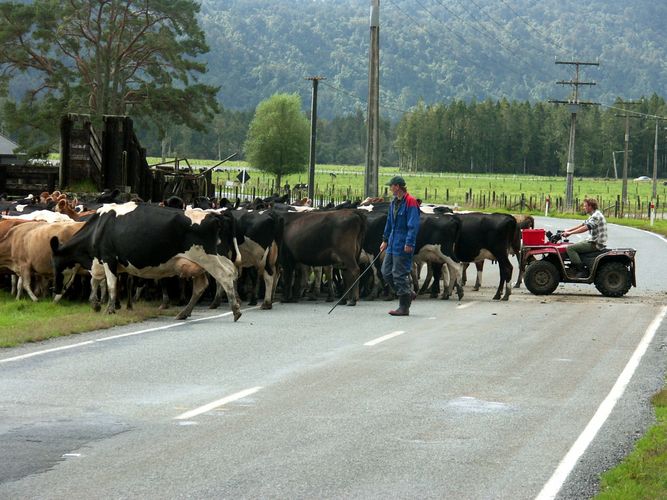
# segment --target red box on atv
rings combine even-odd
[[[546,242],[544,229],[522,229],[522,237],[523,245],[531,246],[534,245],[542,245]]]

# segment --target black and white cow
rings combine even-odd
[[[462,222],[458,217],[447,213],[439,214],[421,212],[420,217],[420,226],[416,241],[414,261],[417,267],[425,263],[439,276],[439,272],[445,264],[450,274],[449,284],[443,291],[443,298],[448,299],[456,285],[459,301],[463,296],[463,290],[460,284],[460,263],[455,251],[459,247]],[[434,298],[438,293],[439,279],[436,279],[431,290],[431,294]],[[424,292],[428,284],[428,276],[420,292]],[[417,272],[413,277],[416,292],[417,284]]]
[[[62,297],[63,285],[63,271],[78,264],[92,272],[94,278],[106,277],[109,292],[108,313],[115,313],[117,275],[120,271],[144,278],[159,279],[171,276],[193,277],[193,292],[190,302],[176,318],[183,319],[189,316],[194,306],[208,286],[207,272],[223,287],[229,298],[235,321],[241,316],[240,308],[236,292],[237,269],[229,258],[220,254],[220,243],[229,245],[230,256],[234,245],[234,223],[231,217],[208,213],[197,222],[186,216],[182,210],[172,209],[141,203],[105,204],[96,213],[72,239],[61,246],[57,238],[52,238],[50,242],[53,255],[56,301]]]
[[[261,277],[264,281],[265,289],[264,299],[260,309],[271,309],[277,274],[277,266],[278,247],[276,241],[278,237],[278,223],[273,212],[240,209],[228,212],[235,218],[237,232],[244,238],[239,247],[243,269],[256,268],[255,278]],[[250,296],[249,305],[255,305],[259,287],[259,282],[256,278],[252,285],[252,290]]]

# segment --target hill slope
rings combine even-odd
[[[583,89],[582,98],[611,104],[617,95],[629,100],[655,92],[665,96],[667,76],[667,36],[664,31],[667,3],[641,0],[629,4],[623,0],[592,0],[586,3],[572,0],[492,0],[382,0],[380,9],[381,101],[383,114],[394,115],[423,99],[428,103],[458,99],[512,99],[532,101],[567,98],[571,87],[556,85],[556,80],[570,80],[574,75],[572,66],[554,65],[556,60],[600,61],[600,67],[587,67],[580,75],[580,81],[597,81],[597,86]],[[303,78],[319,74],[326,77],[320,88],[319,110],[323,117],[366,107],[367,89],[370,1],[362,0],[203,0],[200,18],[212,51],[207,56],[209,71],[204,81],[221,86],[220,97],[225,108],[247,109],[276,92],[299,92],[306,103],[310,102],[310,83]]]

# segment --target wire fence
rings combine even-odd
[[[506,210],[512,212],[539,212],[578,213],[583,203],[583,198],[574,198],[572,207],[568,208],[564,196],[553,197],[545,194],[540,195],[510,194],[492,190],[474,192],[471,188],[463,194],[453,193],[449,189],[425,188],[420,191],[410,193],[423,203],[447,205],[453,209],[490,211],[497,210]],[[248,200],[263,199],[275,196],[287,196],[287,203],[302,201],[308,197],[308,186],[300,183],[287,189],[276,189],[274,185],[269,186],[258,183],[242,185],[234,182],[216,184],[216,196],[220,198]],[[664,204],[659,196],[653,204],[650,199],[643,199],[638,196],[625,203],[619,197],[598,198],[598,205],[606,216],[620,218],[650,219],[652,209],[654,217],[658,219],[667,219]],[[330,205],[335,206],[347,201],[361,201],[364,197],[363,189],[350,186],[334,188],[327,186],[323,189],[316,185],[314,198],[311,202],[313,207],[320,208]],[[381,194],[387,201],[391,198],[388,190],[385,186]]]

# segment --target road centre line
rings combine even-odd
[[[364,346],[373,346],[382,342],[403,334],[406,332],[404,331],[396,331],[391,333],[375,339],[368,342],[364,343]]]
[[[181,414],[174,418],[174,420],[186,420],[207,412],[231,402],[244,398],[257,392],[263,388],[260,386],[259,386],[241,391],[194,409]]]
[[[143,334],[163,330],[169,329],[189,323],[221,318],[232,314],[232,310],[224,313],[189,320],[185,323],[181,321],[162,326],[149,328],[106,337],[98,339],[81,342],[65,346],[37,351],[4,359],[0,359],[0,364],[16,361],[24,360],[33,357],[83,346],[101,342],[104,342],[121,338]],[[260,305],[241,310],[244,312],[259,308]]]
[[[554,499],[559,492],[569,475],[611,413],[616,404],[623,394],[641,360],[667,313],[667,306],[664,306],[652,321],[634,352],[609,393],[600,405],[594,415],[560,463],[551,477],[537,496],[536,500]]]

